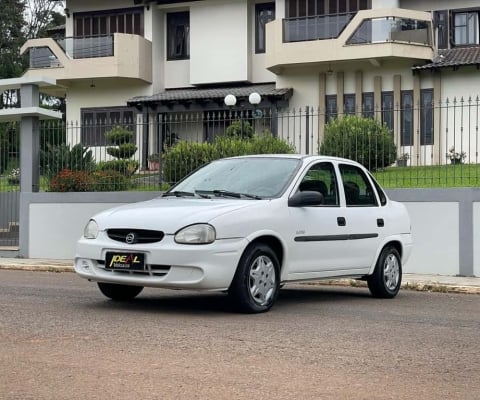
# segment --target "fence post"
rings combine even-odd
[[[309,129],[309,121],[310,117],[309,112],[309,106],[306,106],[305,122],[306,126],[305,133],[306,133],[305,146],[305,154],[310,154],[309,151],[309,146],[310,148],[309,142],[309,138],[310,134]]]

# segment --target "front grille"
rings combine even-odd
[[[135,229],[108,229],[107,232],[108,237],[113,240],[124,243],[135,244],[140,244],[160,242],[164,236],[164,232],[160,231],[151,230]],[[127,236],[133,235],[133,241],[128,243]]]

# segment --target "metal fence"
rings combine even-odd
[[[359,160],[374,172],[381,184],[390,188],[405,187],[480,186],[479,141],[479,121],[480,103],[477,99],[455,99],[436,105],[430,103],[423,107],[405,103],[403,107],[350,109],[346,103],[342,115],[333,107],[324,111],[309,107],[293,110],[254,109],[238,111],[184,112],[149,115],[130,113],[98,113],[80,122],[41,121],[40,130],[39,185],[34,190],[57,191],[162,190],[182,178],[184,174],[213,158],[255,152],[269,152],[290,151],[305,154],[335,154]],[[3,124],[3,138],[0,142],[0,192],[16,192],[20,176],[18,126],[14,124]],[[344,125],[338,123],[356,115],[379,123],[373,127],[364,120],[351,119]],[[250,145],[256,135],[261,138],[275,137],[277,141],[267,140]],[[279,145],[278,141],[289,144],[289,148]],[[384,132],[391,142],[380,135]]]

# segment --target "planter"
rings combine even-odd
[[[453,158],[451,160],[451,164],[455,165],[462,164],[462,160],[461,159],[457,159]]]
[[[397,160],[396,163],[397,167],[406,167],[407,165],[407,160]]]
[[[158,171],[159,169],[159,162],[157,161],[149,161],[148,163],[148,167],[150,171]]]

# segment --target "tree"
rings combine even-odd
[[[25,7],[23,0],[2,0],[2,5],[0,8],[0,79],[5,79],[17,77],[22,73],[25,67],[25,59],[19,55],[19,50],[25,39],[24,32],[25,22],[23,18]],[[18,95],[17,91],[6,91],[0,97],[0,109],[7,105],[12,106],[17,103]]]
[[[63,15],[59,13],[59,9],[63,9],[64,2],[62,1],[38,0],[26,0],[26,30],[25,35],[27,39],[34,38],[45,37],[47,34],[47,28],[63,24],[65,20]]]

